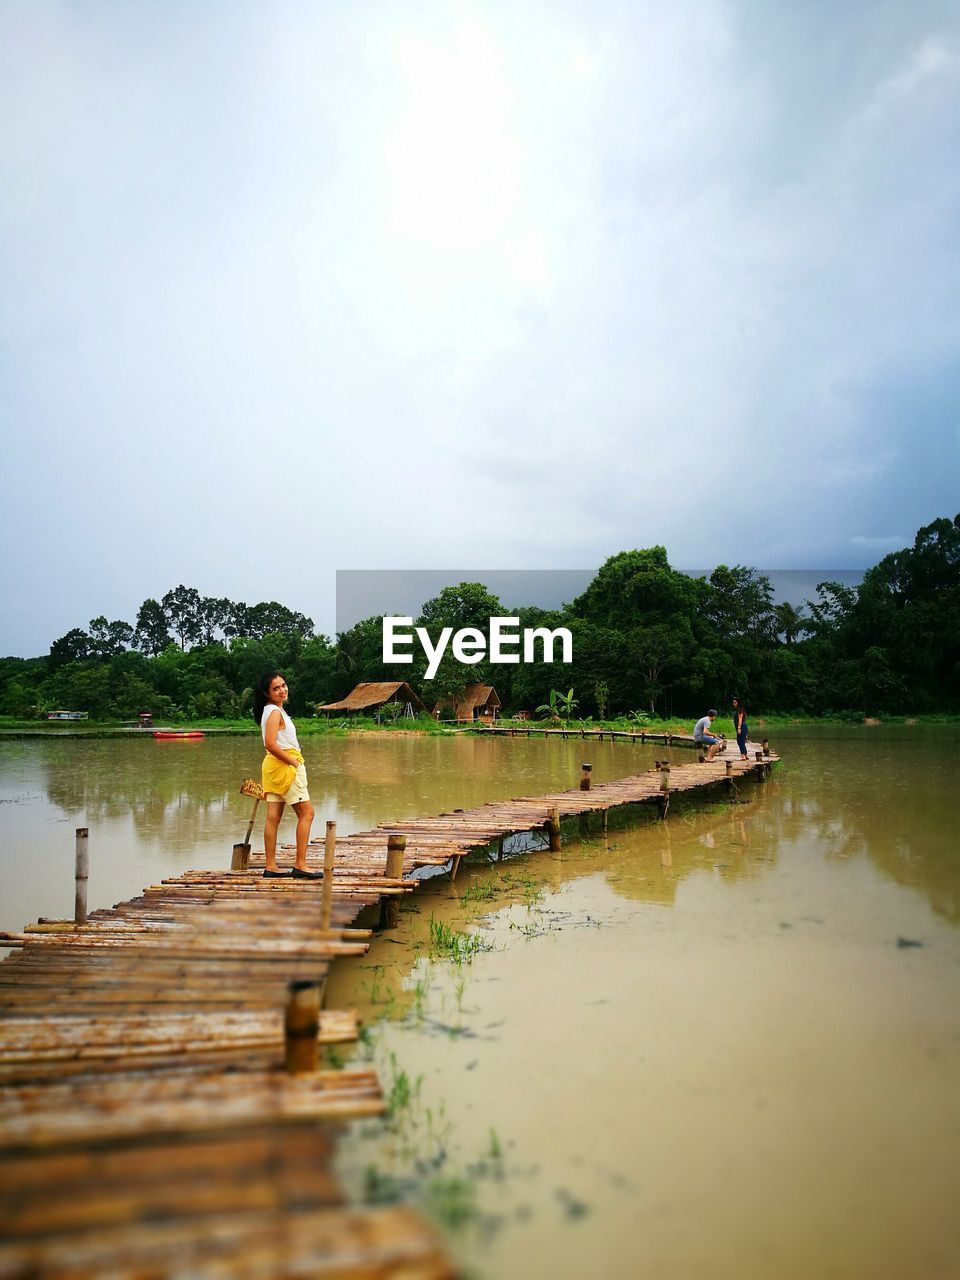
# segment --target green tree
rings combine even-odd
[[[784,642],[788,647],[793,645],[806,629],[806,621],[802,612],[798,610],[789,602],[784,602],[773,607],[776,624],[776,636],[784,636]]]
[[[167,616],[161,604],[153,598],[148,598],[141,605],[137,616],[133,640],[134,645],[143,652],[154,656],[162,652],[173,641],[168,628]]]
[[[69,663],[82,660],[90,654],[91,648],[90,636],[80,628],[74,628],[51,644],[49,655],[49,665],[52,670]]]
[[[185,650],[188,643],[192,644],[201,637],[201,623],[199,614],[201,597],[195,588],[188,588],[181,584],[167,592],[162,599],[161,604],[168,624],[179,641],[181,651]]]
[[[113,656],[122,652],[130,645],[134,635],[134,629],[126,622],[119,620],[108,623],[106,617],[102,615],[90,621],[90,649],[93,656],[104,658]]]
[[[276,601],[260,602],[247,610],[246,621],[246,634],[256,639],[262,639],[269,635],[283,635],[307,638],[313,634],[313,623],[311,619],[300,613],[292,611]]]

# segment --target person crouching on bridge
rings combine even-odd
[[[717,718],[718,712],[713,708],[695,724],[693,737],[697,745],[705,749],[706,753],[705,758],[707,762],[712,761],[723,745],[721,739],[710,732],[712,718]]]
[[[314,812],[309,796],[306,771],[293,720],[283,707],[289,695],[284,675],[275,671],[264,675],[258,683],[254,697],[254,719],[260,724],[266,754],[262,766],[262,777],[267,813],[264,830],[265,865],[264,876],[270,878],[289,876],[305,879],[318,879],[322,873],[307,870],[307,850]],[[291,872],[280,871],[276,862],[277,833],[284,808],[289,803],[297,816],[295,865]]]

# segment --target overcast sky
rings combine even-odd
[[[663,543],[676,566],[861,567],[911,541],[917,526],[960,510],[960,10],[944,0],[634,1],[187,3],[1,1],[0,8],[0,405],[5,438],[0,653],[41,654],[55,637],[101,613],[133,622],[140,602],[179,583],[247,602],[275,598],[332,630],[336,568],[593,568],[614,551]]]

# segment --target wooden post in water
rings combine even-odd
[[[406,843],[406,837],[402,834],[388,834],[385,877],[389,879],[402,879],[403,861]],[[399,915],[399,894],[390,894],[381,896],[380,929],[397,927]]]
[[[583,763],[581,767],[582,771],[579,786],[580,791],[589,791],[591,788],[591,777],[592,765],[588,763]]]
[[[767,738],[762,738],[762,753],[764,757],[769,757],[770,753],[769,748],[769,742]]]
[[[728,796],[732,795],[734,787],[733,776],[733,761],[729,758],[725,763],[725,777],[726,789]]]
[[[89,868],[88,827],[75,829],[76,844],[75,849],[75,911],[74,922],[81,925],[87,923],[87,893]]]
[[[561,848],[561,830],[558,810],[555,806],[548,809],[546,827],[549,837],[549,847],[551,852],[560,852]]]
[[[285,1065],[287,1073],[296,1074],[315,1072],[318,1064],[318,1041],[320,998],[320,984],[315,981],[292,981],[288,986],[288,997],[285,1009]]]
[[[329,930],[331,926],[333,882],[335,860],[336,822],[327,820],[325,832],[324,863],[321,904],[321,929]]]
[[[660,793],[657,798],[658,814],[661,819],[665,819],[669,805],[670,781],[670,761],[664,761],[660,763]]]

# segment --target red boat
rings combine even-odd
[[[155,730],[152,734],[153,738],[159,740],[174,740],[201,739],[205,737],[204,731],[195,730],[191,731],[159,730]]]

